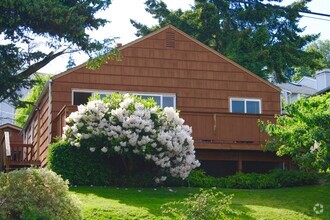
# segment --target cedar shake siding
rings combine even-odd
[[[273,120],[275,114],[280,114],[280,90],[276,87],[180,31],[172,26],[168,26],[151,34],[119,48],[119,50],[123,57],[122,61],[112,61],[95,70],[91,70],[82,65],[53,77],[48,87],[48,91],[44,93],[38,104],[41,111],[41,122],[40,141],[42,165],[46,164],[48,141],[55,137],[61,135],[65,117],[73,110],[73,91],[80,91],[100,93],[117,92],[160,94],[175,96],[176,108],[180,110],[180,114],[193,129],[193,136],[196,142],[197,154],[202,160],[215,161],[219,160],[233,162],[238,170],[242,170],[243,161],[265,161],[278,163],[284,161],[272,154],[264,154],[260,145],[268,137],[260,132],[256,121],[260,119]],[[242,99],[260,102],[259,114],[231,113],[231,100]],[[30,119],[25,127],[26,131],[33,120]],[[50,137],[48,134],[50,124]]]

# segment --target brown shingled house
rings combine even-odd
[[[65,118],[72,112],[76,110],[77,105],[85,103],[89,97],[97,93],[102,95],[116,92],[137,94],[146,97],[153,97],[161,107],[172,106],[180,110],[180,114],[193,129],[193,135],[198,159],[202,161],[202,167],[209,173],[215,175],[223,175],[232,174],[238,171],[248,172],[252,171],[261,172],[277,167],[282,167],[288,164],[289,160],[277,157],[274,153],[263,152],[261,147],[267,136],[261,133],[257,125],[258,119],[267,120],[273,120],[275,114],[280,114],[280,89],[266,81],[170,25],[126,45],[121,46],[119,50],[123,57],[123,61],[112,61],[96,70],[86,69],[84,64],[55,76],[48,82],[36,104],[37,108],[31,114],[23,129],[23,139],[25,144],[33,144],[35,152],[39,149],[41,165],[45,166],[47,162],[47,150],[54,137],[61,136]]]

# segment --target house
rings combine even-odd
[[[202,167],[209,173],[215,175],[223,175],[232,174],[238,171],[248,172],[252,171],[261,172],[278,167],[289,166],[291,161],[287,158],[280,158],[270,152],[264,152],[261,144],[265,144],[266,135],[261,133],[257,123],[258,119],[275,121],[273,116],[280,113],[280,89],[269,82],[264,80],[174,27],[169,25],[144,37],[118,48],[123,57],[123,61],[112,61],[95,70],[87,69],[84,64],[52,77],[45,86],[36,104],[36,108],[30,115],[25,125],[22,129],[24,144],[32,144],[40,157],[41,166],[45,166],[47,162],[47,153],[49,144],[57,137],[61,136],[66,117],[72,112],[76,110],[78,105],[85,103],[89,97],[97,93],[101,95],[109,94],[116,92],[136,94],[146,98],[153,97],[161,107],[172,106],[180,110],[180,115],[193,129],[197,158],[202,161]]]
[[[284,102],[286,106],[298,100],[302,97],[307,97],[313,95],[321,94],[325,92],[330,90],[330,69],[323,69],[325,70],[317,71],[316,74],[316,78],[308,77],[306,76],[302,77],[299,81],[295,82],[283,83],[277,84],[275,85],[282,89],[281,90],[282,102]]]

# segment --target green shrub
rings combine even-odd
[[[114,155],[113,156],[99,152],[92,152],[86,147],[73,147],[66,141],[61,141],[51,145],[49,152],[48,167],[55,172],[61,175],[65,179],[69,180],[71,185],[97,185],[101,186],[108,185],[117,186],[146,187],[155,186],[154,177],[156,174],[151,165],[142,158],[137,156],[127,157],[121,157]],[[128,166],[131,166],[130,173],[125,172]]]
[[[31,168],[18,170],[7,173],[0,174],[0,219],[81,219],[82,217],[78,199],[68,192],[68,182],[64,180],[54,172],[44,169],[38,169]]]
[[[69,180],[70,184],[79,185],[109,185],[110,177],[111,175],[108,162],[109,160],[106,155],[102,154],[99,152],[91,152],[86,148],[76,148],[71,146],[68,142],[64,141],[60,141],[51,145],[49,150],[48,165],[50,169],[59,174],[65,179]]]
[[[320,178],[320,175],[316,172],[308,172],[296,170],[285,171],[279,170],[273,170],[270,174],[272,177],[278,181],[279,187],[289,187],[298,186],[309,185],[314,184],[318,182]]]
[[[205,171],[201,170],[195,170],[197,171],[192,171],[186,182],[182,185],[187,185],[195,187],[211,187],[230,188],[253,189],[263,189],[270,188],[289,187],[307,185],[314,184],[318,182],[320,177],[318,173],[314,172],[308,172],[297,170],[273,170],[266,174],[246,173],[237,173],[233,176],[214,178],[216,177],[208,176],[206,175]]]
[[[193,219],[197,220],[212,219],[226,219],[230,216],[239,214],[230,207],[234,195],[226,195],[221,192],[211,189],[205,190],[201,189],[199,193],[194,194],[190,194],[190,196],[182,201],[178,201],[170,202],[166,204],[161,207],[163,214],[169,214],[176,218],[183,219]]]

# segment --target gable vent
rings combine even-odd
[[[166,32],[166,47],[169,48],[175,48],[175,33],[173,32]]]

